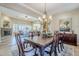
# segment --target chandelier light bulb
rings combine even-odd
[[[49,16],[49,19],[52,19],[52,16]]]
[[[41,17],[37,18],[41,21],[42,21]]]
[[[46,15],[43,15],[43,19],[47,18],[46,17]]]
[[[39,20],[42,18],[38,17]]]
[[[47,19],[44,20],[47,22]]]

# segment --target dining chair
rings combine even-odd
[[[59,55],[57,53],[57,39],[55,34],[52,39],[53,39],[53,40],[50,47],[50,51],[44,51],[51,56],[52,56],[52,52],[55,56]]]
[[[54,35],[53,38],[53,42],[51,48],[52,51],[50,52],[54,52],[54,55],[57,56],[58,54],[57,53],[57,49],[59,52],[58,40],[58,39],[57,35]]]
[[[63,51],[64,47],[64,40],[63,42],[64,38],[64,34],[66,33],[61,34],[57,33],[55,34],[56,36],[56,40],[55,38],[56,42],[56,46],[59,53],[60,53],[60,51]],[[61,49],[62,50],[60,50],[60,49]]]
[[[53,42],[51,46],[51,56],[53,52],[56,57],[58,55],[58,51],[60,53],[61,52],[60,49],[63,50],[64,47],[63,42],[63,38],[61,38],[60,39],[59,34],[56,33],[53,37]]]
[[[57,40],[58,51],[60,52],[60,48],[61,50],[62,52],[64,48],[64,44],[65,32],[62,33],[62,34],[57,31],[55,33]]]
[[[65,33],[58,35],[59,40],[59,44],[62,52],[64,48],[64,41]]]
[[[19,52],[19,56],[25,56],[25,54],[30,52],[33,51],[35,50],[32,48],[32,47],[28,49],[27,50],[27,46],[25,49],[24,45],[26,42],[22,41],[20,35],[20,33],[15,33],[16,42],[18,47]],[[27,43],[28,43],[29,42],[27,42]]]

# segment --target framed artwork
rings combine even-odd
[[[10,27],[10,22],[6,20],[4,20],[3,23],[3,27]]]
[[[65,31],[70,32],[72,28],[72,19],[70,18],[68,19],[63,19],[59,20],[59,30],[61,31]]]

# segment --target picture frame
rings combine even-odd
[[[72,19],[70,18],[66,18],[68,19],[63,19],[59,20],[59,30],[61,31],[70,32],[72,29]]]
[[[10,26],[10,21],[4,20],[3,23],[3,27],[5,28],[9,28]]]

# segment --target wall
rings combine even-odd
[[[0,27],[3,27],[3,25],[2,25],[4,20],[6,20],[10,21],[10,26],[11,28],[13,24],[22,24],[31,25],[31,22],[26,20],[21,19],[17,19],[6,15],[5,14],[1,14],[0,19]]]
[[[51,31],[54,32],[55,30],[59,30],[59,20],[63,19],[63,20],[67,18],[72,18],[72,30],[74,30],[74,31],[77,35],[77,42],[79,45],[79,11],[77,10],[69,12],[68,12],[55,15],[54,16],[54,17],[51,23],[50,28],[51,26]]]
[[[3,21],[6,20],[10,21],[10,27],[8,28],[12,28],[13,26],[13,24],[20,24],[31,25],[31,22],[30,22],[26,20],[13,18],[8,16],[4,14],[0,14],[0,31],[2,27],[3,29]],[[2,38],[1,35],[1,30],[0,33],[0,41],[1,43],[2,39],[6,39],[4,38]]]
[[[0,14],[0,28],[1,26],[1,12]],[[0,30],[0,43],[1,41],[1,28]]]

